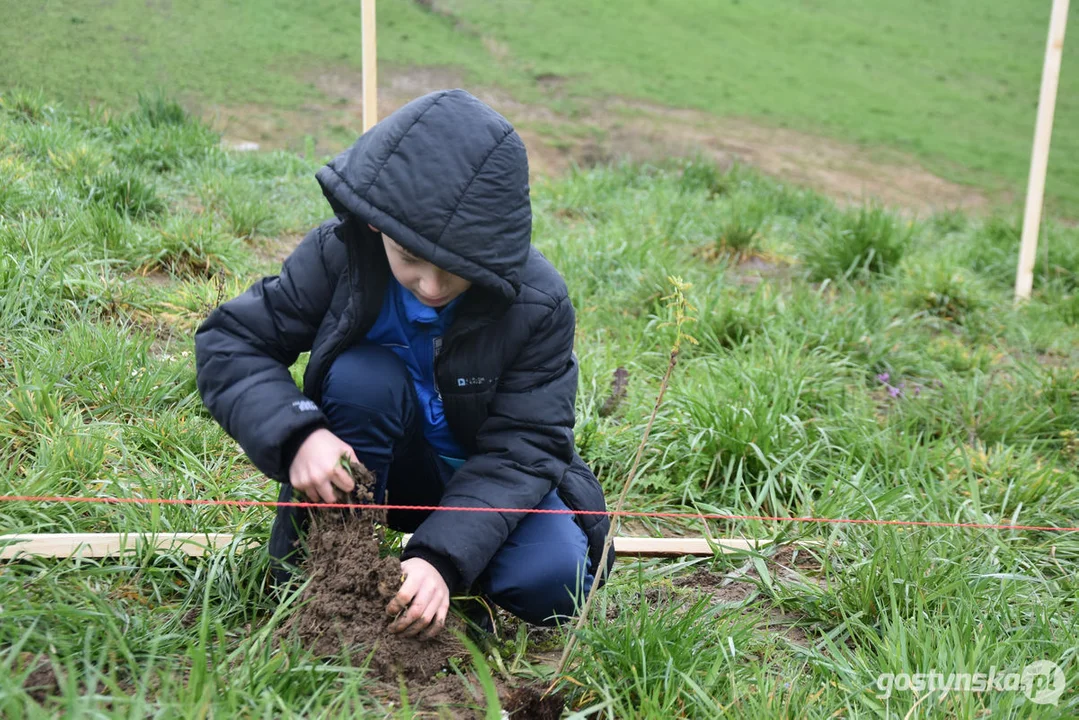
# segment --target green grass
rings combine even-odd
[[[127,104],[136,92],[151,92],[163,87],[173,94],[191,100],[290,107],[319,96],[309,75],[331,67],[358,67],[360,59],[360,6],[343,0],[275,3],[253,0],[228,3],[202,0],[186,3],[125,1],[89,8],[76,3],[63,2],[34,7],[15,3],[6,8],[0,63],[0,87],[44,87],[55,97]],[[379,5],[380,60],[391,63],[416,62],[426,54],[431,63],[475,67],[483,64],[486,54],[478,38],[455,34],[451,24],[408,2],[386,2]],[[33,44],[16,40],[30,27],[36,30]]]
[[[534,186],[535,242],[565,275],[578,313],[578,446],[612,496],[626,478],[675,338],[668,274],[685,278],[697,315],[656,423],[628,506],[639,509],[1079,526],[1079,376],[1074,369],[1079,338],[1077,230],[1049,225],[1049,259],[1039,258],[1033,300],[1020,308],[1011,303],[1007,249],[1011,221],[943,215],[913,225],[878,208],[840,210],[814,192],[777,184],[742,167],[726,173],[699,163],[598,168]],[[312,176],[315,164],[287,153],[230,153],[167,102],[148,99],[127,112],[69,111],[33,95],[5,95],[0,110],[0,494],[63,494],[120,497],[273,499],[274,491],[203,409],[194,384],[192,330],[214,305],[274,269],[272,233],[293,239],[329,212]],[[711,533],[813,541],[808,565],[769,551],[710,559],[623,565],[605,591],[561,687],[573,710],[607,717],[1068,716],[1079,712],[1076,615],[1079,536],[1061,533],[743,522],[711,525]],[[296,604],[277,605],[265,596],[266,557],[240,544],[267,540],[271,513],[261,508],[2,503],[0,525],[6,532],[199,531],[236,533],[236,544],[200,560],[162,552],[98,561],[23,561],[0,566],[0,713],[7,717],[348,717],[369,714],[413,716],[415,695],[380,689],[363,670],[271,639]],[[1011,671],[1043,658],[1059,664],[1070,684],[1059,706],[1035,706],[1015,691],[880,698],[879,674]],[[552,680],[552,667],[536,653],[564,642],[523,631],[488,643],[478,670],[457,669],[476,689],[475,712],[495,717],[494,681]],[[747,591],[739,597],[701,593],[680,578],[703,567]],[[713,252],[733,218],[749,218],[757,234],[742,254]],[[617,367],[629,371],[627,395],[615,412],[600,414]],[[47,666],[56,677],[40,704],[28,695],[31,673]],[[867,247],[894,248],[886,264],[860,272]],[[701,533],[698,523],[654,523],[643,529]]]
[[[481,0],[436,0],[433,11],[408,0],[392,0],[378,4],[380,59],[388,69],[408,65],[447,66],[460,70],[469,84],[502,87],[521,100],[554,106],[574,116],[598,95],[636,98],[835,137],[879,150],[913,155],[943,177],[1021,198],[1026,178],[1050,3],[1026,4],[1006,0],[898,3],[875,0],[853,4],[841,0],[771,3],[703,0],[666,4],[634,0],[617,3],[598,0],[527,3]],[[316,89],[317,76],[341,71],[359,76],[360,10],[352,0],[199,2],[176,3],[123,0],[89,8],[75,2],[9,3],[0,33],[0,87],[46,88],[53,98],[126,104],[135,93],[167,88],[193,107],[299,108],[307,101],[338,102]],[[1072,216],[1079,212],[1079,191],[1067,173],[1079,160],[1079,68],[1074,53],[1065,51],[1047,191],[1052,211]],[[535,78],[564,77],[558,97],[543,93]],[[320,127],[340,144],[354,131]]]

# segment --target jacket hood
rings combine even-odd
[[[414,254],[446,270],[512,300],[520,288],[519,274],[529,254],[532,221],[526,150],[518,134],[505,118],[470,94],[460,89],[433,92],[408,103],[363,134],[356,143],[315,174],[334,212],[340,216],[350,214],[380,230]]]

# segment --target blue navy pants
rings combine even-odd
[[[423,417],[411,379],[404,364],[390,349],[364,344],[345,351],[333,363],[323,384],[322,409],[334,434],[353,447],[358,458],[376,477],[375,501],[404,505],[439,505],[443,489],[454,471],[427,442],[423,433]],[[520,521],[478,579],[475,589],[509,612],[532,624],[552,624],[571,615],[592,584],[586,535],[569,514],[529,514]],[[288,558],[306,520],[303,509],[281,507],[270,538],[270,555],[279,560]],[[413,511],[389,511],[386,523],[392,528],[408,532],[414,530],[427,514]],[[537,508],[567,508],[555,490],[548,493]],[[281,499],[291,499],[291,486],[282,487]]]

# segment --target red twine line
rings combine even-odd
[[[247,507],[283,507],[339,509],[435,511],[553,514],[601,515],[627,517],[673,518],[710,520],[746,520],[809,523],[918,527],[936,527],[990,530],[1010,530],[1056,532],[1079,532],[1079,527],[1065,527],[902,520],[842,518],[794,517],[678,512],[616,511],[594,511],[562,509],[433,506],[421,505],[361,504],[199,499],[83,497],[44,496],[0,496],[0,502],[39,502],[73,504],[83,503],[157,505],[197,505]]]

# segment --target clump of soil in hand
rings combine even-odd
[[[350,655],[354,664],[362,664],[373,651],[370,667],[379,677],[395,684],[402,674],[406,680],[428,680],[445,667],[451,658],[468,655],[449,629],[450,623],[433,639],[403,637],[387,630],[394,619],[386,614],[386,607],[401,586],[402,574],[399,558],[392,556],[380,558],[381,524],[385,522],[385,511],[326,509],[313,509],[306,540],[308,553],[302,568],[311,579],[301,599],[301,605],[283,629],[284,634],[293,634],[316,655],[339,655],[344,651]],[[352,463],[351,470],[358,486],[353,501],[359,504],[371,502],[374,476],[360,464]]]

